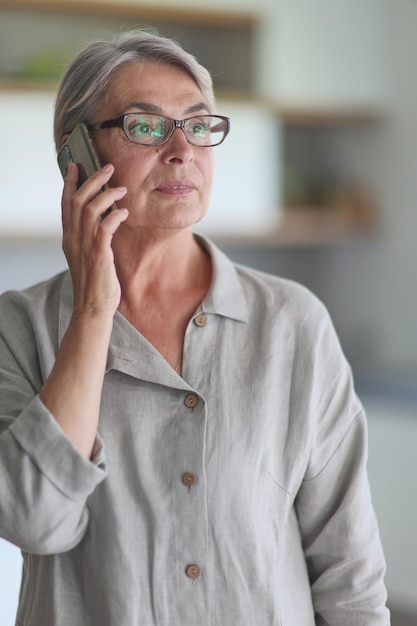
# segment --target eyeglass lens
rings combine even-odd
[[[129,137],[132,142],[147,145],[157,145],[163,143],[172,133],[175,128],[174,124],[171,119],[161,115],[155,114],[142,113],[140,114],[126,114],[124,127]],[[194,116],[183,121],[182,127],[189,142],[198,146],[212,146],[216,145],[222,141],[225,135],[226,129],[226,123],[222,118],[215,116]]]

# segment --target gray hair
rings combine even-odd
[[[214,113],[215,106],[212,79],[207,69],[200,65],[194,56],[187,52],[175,41],[160,35],[156,30],[147,28],[134,30],[118,34],[109,41],[96,41],[89,44],[72,60],[63,77],[58,90],[55,106],[54,125],[54,135],[56,150],[60,148],[64,134],[71,131],[79,122],[90,123],[99,104],[103,101],[110,83],[119,69],[128,64],[146,61],[163,65],[172,65],[180,68],[189,74],[199,87],[210,108]]]

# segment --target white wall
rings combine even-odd
[[[0,622],[2,626],[14,626],[20,585],[22,559],[19,550],[14,546],[0,539]]]
[[[0,235],[18,234],[29,235],[56,235],[60,233],[60,201],[62,189],[62,180],[57,166],[53,140],[53,116],[54,96],[53,92],[14,91],[0,91],[0,118],[7,121],[2,123],[0,149]]]

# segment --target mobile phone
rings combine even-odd
[[[100,162],[91,136],[85,123],[81,123],[76,126],[60,149],[57,156],[58,164],[64,179],[67,174],[70,163],[76,163],[79,171],[78,188],[93,174],[101,168]],[[117,209],[116,203],[102,214],[102,218],[106,217],[112,209]],[[106,184],[102,189],[102,191],[110,186]]]
[[[101,168],[100,162],[96,152],[92,138],[85,124],[81,123],[76,126],[60,149],[57,158],[59,167],[64,179],[67,174],[69,166],[72,162],[77,164],[79,172],[79,186],[85,182],[89,177]]]

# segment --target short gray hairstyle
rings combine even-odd
[[[60,148],[64,134],[71,131],[79,123],[91,123],[97,107],[103,100],[110,84],[118,70],[125,65],[145,61],[163,65],[171,65],[183,69],[198,85],[212,112],[215,110],[215,102],[212,79],[207,69],[198,63],[195,57],[184,50],[179,43],[161,35],[153,28],[141,28],[115,35],[110,41],[96,41],[89,44],[72,60],[61,81],[55,103],[54,128],[54,137],[56,149]]]

